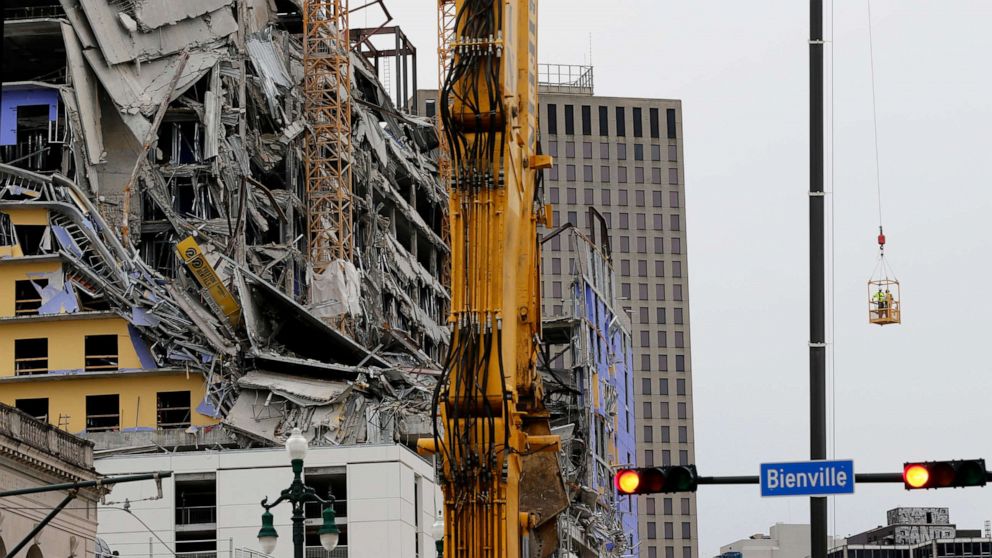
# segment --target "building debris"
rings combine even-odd
[[[61,7],[39,13],[30,2],[13,2],[4,25],[8,44],[63,62],[41,65],[5,59],[0,150],[0,232],[0,258],[32,255],[61,257],[64,270],[36,283],[41,314],[70,314],[100,309],[127,319],[143,368],[183,370],[203,376],[208,396],[197,408],[221,417],[228,433],[241,445],[278,443],[293,425],[306,429],[314,445],[401,440],[410,443],[429,430],[430,387],[448,343],[448,290],[439,280],[450,256],[442,234],[448,197],[438,178],[435,156],[438,141],[432,121],[399,111],[371,65],[359,54],[351,53],[352,83],[338,91],[351,99],[354,248],[353,261],[338,260],[318,274],[309,260],[303,140],[314,129],[304,113],[301,21],[298,6],[275,0],[113,0],[60,0]],[[42,234],[7,219],[3,210],[28,206],[48,211]],[[153,140],[145,156],[142,147],[150,133]]]

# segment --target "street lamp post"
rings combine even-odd
[[[290,456],[294,478],[289,488],[283,490],[277,500],[269,504],[267,497],[260,502],[265,511],[262,515],[262,526],[257,536],[262,550],[266,554],[271,554],[275,549],[278,535],[273,525],[273,516],[269,510],[285,500],[290,501],[292,508],[294,558],[304,558],[305,531],[304,530],[305,514],[304,505],[309,502],[318,502],[324,506],[322,514],[322,526],[318,532],[322,547],[329,552],[335,549],[338,543],[339,531],[335,522],[335,514],[333,509],[334,497],[330,493],[327,499],[322,498],[310,487],[306,486],[302,480],[303,461],[308,449],[307,442],[299,428],[294,428],[291,435],[286,442],[286,448]]]
[[[432,526],[432,535],[435,540],[436,551],[437,553],[437,558],[443,558],[444,532],[443,510],[438,512],[438,518]]]

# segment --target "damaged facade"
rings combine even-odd
[[[570,508],[558,518],[562,555],[585,558],[628,555],[637,545],[637,499],[619,497],[613,486],[613,472],[619,466],[634,464],[635,455],[632,351],[629,320],[618,308],[615,296],[615,276],[611,260],[608,230],[603,219],[594,208],[589,208],[590,237],[569,223],[547,234],[541,243],[555,242],[562,246],[560,253],[568,267],[564,274],[569,278],[562,292],[544,293],[543,345],[539,366],[547,390],[546,403],[552,415],[552,426],[562,437],[562,466],[570,496]]]
[[[351,177],[348,199],[352,255],[316,269],[311,261],[305,143],[314,128],[305,111],[301,9],[287,0],[63,0],[59,3],[17,0],[5,4],[2,116],[0,146],[0,399],[72,432],[85,432],[103,449],[138,451],[168,446],[277,444],[293,425],[308,431],[314,445],[400,441],[411,444],[427,429],[430,385],[447,345],[448,292],[440,279],[449,261],[443,233],[448,201],[431,156],[438,143],[432,122],[396,110],[371,63],[350,49],[350,87],[333,84],[350,107],[346,161]]]

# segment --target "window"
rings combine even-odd
[[[48,286],[48,279],[36,279],[34,280],[19,280],[15,281],[15,315],[19,316],[24,315],[32,315],[37,314],[42,304],[42,298],[39,289],[43,289]]]
[[[436,100],[431,99],[426,101],[425,106],[425,117],[431,118],[435,116],[436,112]]]
[[[566,203],[571,204],[577,204],[577,192],[575,188],[566,188]]]
[[[640,207],[645,207],[645,202],[646,196],[644,190],[635,190],[635,206]]]
[[[677,237],[673,237],[671,240],[671,254],[681,254],[681,239]]]
[[[575,158],[575,142],[567,141],[565,142],[566,158]]]
[[[684,348],[684,332],[676,331],[674,335],[675,335],[675,348]]]
[[[673,522],[664,522],[664,539],[674,539],[674,526]]]
[[[642,378],[642,395],[651,395],[652,393],[651,382],[649,378]]]
[[[649,426],[643,426],[643,443],[653,443],[653,429]]]
[[[660,301],[665,301],[665,284],[656,284],[656,299]]]
[[[660,134],[659,109],[655,108],[649,108],[649,118],[650,138],[659,138]]]
[[[621,212],[619,215],[619,230],[629,230],[629,217],[628,213]],[[629,271],[629,265],[628,268]]]
[[[666,547],[665,558],[675,558],[675,551],[674,547],[668,546],[670,547]]]
[[[547,104],[547,127],[549,135],[553,135],[557,134],[557,108],[555,104]]]
[[[648,298],[648,285],[645,283],[639,283],[638,288],[639,300],[646,301]]]
[[[628,300],[630,299],[631,291],[631,287],[630,283],[621,283],[621,298]]]
[[[574,109],[573,105],[564,105],[565,127],[565,135],[574,135]]]
[[[638,260],[637,265],[637,277],[647,277],[647,260]],[[643,217],[643,215],[638,215],[639,219]],[[647,308],[641,308],[646,311],[647,311]]]
[[[683,546],[683,554],[682,558],[692,558],[692,552],[691,547],[687,546]],[[692,538],[689,536],[685,536],[682,538],[687,539]],[[688,523],[684,523],[683,525],[688,525]],[[684,532],[684,527],[683,530]]]
[[[622,277],[630,277],[630,260],[621,260],[621,273],[620,273]]]
[[[674,162],[678,160],[678,152],[677,145],[671,143],[668,147],[668,161]]]
[[[651,183],[654,184],[658,184],[658,185],[662,184],[662,173],[661,169],[657,168],[651,168]],[[659,194],[660,196],[660,191]]]
[[[674,323],[678,325],[683,325],[684,321],[683,312],[683,308],[674,308]]]
[[[637,237],[636,241],[637,251],[639,253],[647,253],[647,237]]]
[[[582,142],[582,154],[583,158],[588,159],[592,159],[592,155],[593,149],[591,142]]]
[[[601,166],[601,176],[600,181],[606,183],[610,183],[610,168],[607,166]]]
[[[559,187],[551,187],[549,191],[549,196],[551,204],[559,204]]]
[[[583,165],[583,182],[593,182],[593,166],[589,165]]]
[[[666,372],[669,370],[668,365],[668,360],[667,355],[663,354],[658,355],[658,359],[659,371]]]
[[[554,181],[558,181],[559,179],[559,166],[556,164],[551,167],[549,175],[550,180]]]
[[[603,189],[601,192],[601,201],[602,205],[607,206],[611,206],[611,191],[607,189]]]
[[[659,330],[657,333],[658,342],[658,346],[663,348],[667,347],[667,331]]]
[[[680,231],[680,216],[676,214],[670,216],[670,230],[675,231]]]
[[[641,108],[636,107],[632,109],[633,131],[634,137],[643,137],[643,117]]]
[[[161,429],[180,428],[185,429],[191,425],[191,395],[189,391],[177,391],[173,392],[157,392],[157,428]]]
[[[655,498],[649,496],[646,500],[646,511],[647,515],[655,515],[655,508],[656,504],[655,502]]]
[[[115,394],[109,395],[92,395],[86,396],[86,432],[118,431],[120,427],[120,416],[119,395]]]
[[[14,343],[14,351],[15,375],[25,375],[48,374],[48,338],[36,338],[34,339],[17,339]]]
[[[617,155],[617,160],[627,160],[627,145],[624,143],[618,143],[616,147]]]
[[[643,348],[651,346],[650,337],[650,331],[640,331],[640,342],[639,346]]]
[[[653,230],[659,231],[663,230],[663,216],[660,214],[653,214]]]
[[[669,395],[669,381],[665,378],[660,378],[659,383],[660,395]],[[661,441],[666,442],[664,434]]]
[[[670,428],[671,427],[665,426],[660,427],[661,433],[661,443],[667,444],[671,443]]]
[[[49,398],[30,398],[26,399],[17,399],[14,406],[19,410],[42,422],[48,422],[49,406]]]
[[[652,191],[652,207],[662,207],[662,191]]]
[[[653,418],[652,413],[652,406],[650,402],[642,402],[642,418],[649,419]]]
[[[651,147],[651,161],[661,161],[661,146],[652,144]]]
[[[85,371],[97,371],[116,370],[119,368],[118,341],[117,335],[96,335],[94,336],[85,336]]]
[[[655,465],[654,460],[654,452],[651,450],[645,450],[644,459],[645,463],[643,464],[647,467],[652,467]]]
[[[663,511],[664,515],[673,515],[673,502],[671,498],[664,498],[663,507]]]
[[[658,324],[666,324],[667,322],[666,308],[662,307],[656,308],[656,315],[657,313],[656,319]],[[657,262],[660,263],[662,262]]]
[[[654,254],[664,254],[664,241],[663,237],[658,236],[653,239],[654,247]]]
[[[678,169],[675,167],[671,167],[669,170],[669,174],[668,181],[670,185],[675,185],[679,184]],[[677,207],[676,205],[672,207]]]
[[[584,188],[584,204],[589,205],[594,205],[594,190],[591,188]]]
[[[679,450],[679,464],[682,465],[686,465],[690,464],[689,462],[688,451],[686,450]]]
[[[635,183],[639,184],[643,184],[645,181],[645,173],[643,167],[635,167]]]
[[[626,167],[618,167],[618,183],[628,183],[628,173]]]
[[[628,190],[621,189],[623,190],[619,190],[618,199],[618,205],[623,206],[628,206]]]
[[[624,107],[616,107],[616,135],[620,137],[625,136],[625,111]]]
[[[647,524],[647,539],[657,539],[657,534],[656,523],[648,521]]]
[[[682,396],[686,396],[686,383],[685,379],[680,378],[676,380],[676,394]]]
[[[670,410],[668,402],[661,402],[659,405],[660,414],[660,418],[665,419],[670,418]]]
[[[551,263],[551,270],[553,274],[561,274],[561,258],[552,258]]]
[[[644,161],[644,145],[638,143],[634,145],[634,161]]]
[[[680,510],[683,515],[690,515],[690,498],[681,498],[681,510]]]
[[[648,558],[658,558],[658,548],[654,546],[648,546]],[[649,504],[648,505],[649,509],[653,509],[653,504],[652,499],[648,499]],[[653,515],[653,512],[648,511],[648,515]]]
[[[673,139],[677,138],[676,127],[676,118],[675,109],[666,109],[667,131],[667,135],[669,139]]]
[[[688,443],[687,426],[678,426],[678,437],[679,443]]]
[[[641,364],[640,371],[645,372],[651,370],[651,360],[649,354],[641,354]]]
[[[562,283],[559,281],[552,281],[552,298],[562,298]]]
[[[587,105],[583,105],[581,108],[581,115],[582,135],[587,136],[591,135],[591,107]]]
[[[574,182],[576,179],[576,165],[566,165],[566,181],[570,182]]]
[[[685,355],[676,355],[675,359],[676,367],[676,372],[685,372]]]
[[[673,285],[673,300],[678,301],[683,301],[683,290],[682,285]]]
[[[203,472],[200,473],[175,474],[175,524],[177,525],[176,550],[191,553],[203,549],[202,545],[205,537],[215,538],[216,531],[208,531],[217,521],[216,510],[217,501],[216,494],[216,472]],[[313,487],[311,472],[307,471],[307,483]],[[209,550],[216,548],[210,540]],[[177,526],[193,526],[197,528],[180,528]],[[335,492],[335,496],[342,497]]]
[[[679,195],[677,191],[670,191],[669,196],[670,200],[669,207],[676,208],[680,207],[679,202]]]
[[[687,406],[685,402],[677,403],[677,419],[687,419]]]
[[[600,143],[599,155],[600,159],[610,159],[610,154],[609,143],[605,142]]]
[[[608,117],[608,108],[604,106],[600,106],[598,110],[599,114],[599,136],[609,136]]]

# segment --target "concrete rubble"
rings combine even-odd
[[[65,67],[62,73],[34,76],[26,65],[4,72],[4,110],[20,96],[52,106],[47,133],[22,142],[29,123],[12,123],[17,137],[0,146],[0,208],[33,205],[50,211],[39,254],[60,254],[68,264],[40,291],[46,314],[108,309],[125,318],[145,370],[180,369],[203,376],[209,394],[196,411],[221,418],[233,443],[241,446],[279,444],[293,425],[307,430],[315,445],[400,441],[411,444],[429,429],[430,390],[448,342],[448,291],[440,280],[449,256],[442,229],[448,196],[438,180],[434,154],[438,143],[432,121],[397,111],[370,64],[353,52],[351,93],[354,261],[339,260],[319,275],[308,264],[303,142],[309,128],[303,110],[302,49],[297,20],[285,14],[290,2],[271,0],[60,0],[61,8],[40,15],[25,8],[21,19],[4,23],[7,35],[42,33],[65,46]],[[241,312],[226,312],[177,253],[176,244],[191,236]],[[154,138],[147,157],[141,156],[148,137]],[[160,106],[165,113],[156,129]]]

